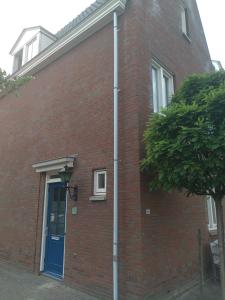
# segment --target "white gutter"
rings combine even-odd
[[[113,300],[119,300],[119,282],[118,277],[119,279],[118,262],[118,249],[119,233],[118,210],[118,94],[119,90],[118,85],[118,68],[119,64],[118,59],[118,21],[117,12],[114,12],[113,17],[114,15],[114,204],[113,227]]]

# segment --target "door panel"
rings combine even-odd
[[[47,226],[47,231],[46,242],[45,257],[44,272],[49,273],[57,277],[62,277],[63,273],[64,253],[65,226],[66,202],[66,191],[62,183],[53,183],[49,184],[48,195],[48,203]]]

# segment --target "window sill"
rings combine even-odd
[[[95,195],[93,196],[92,196],[88,199],[91,201],[106,201],[106,195]]]
[[[187,34],[183,32],[182,34],[185,39],[190,43],[191,43],[191,39],[190,38]]]
[[[217,228],[210,228],[208,229],[209,233],[210,236],[214,236],[217,235]]]

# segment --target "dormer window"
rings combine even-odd
[[[27,44],[27,54],[26,59],[27,57],[26,61],[29,61],[30,60],[38,54],[38,43],[37,38],[34,38],[32,41]]]
[[[45,50],[46,48],[57,40],[56,36],[51,33],[42,27],[40,26],[35,26],[37,27],[32,27],[24,29],[16,41],[10,52],[10,53],[13,57],[13,73],[18,72],[24,64],[28,63],[30,61],[41,52]]]

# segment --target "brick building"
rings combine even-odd
[[[55,35],[40,27],[27,28],[21,34],[10,52],[14,56],[13,76],[34,75],[33,79],[21,88],[18,96],[13,93],[0,98],[0,138],[1,142],[0,183],[0,258],[23,265],[37,273],[43,273],[62,278],[68,283],[102,299],[112,299],[113,183],[113,85],[114,64],[113,12],[117,12],[119,23],[119,220],[119,282],[122,299],[143,299],[148,296],[172,293],[179,287],[195,280],[198,275],[198,245],[196,241],[197,232],[200,227],[206,242],[208,237],[206,201],[193,198],[189,199],[179,194],[149,193],[146,179],[140,172],[140,161],[143,151],[143,132],[150,113],[159,111],[161,106],[165,106],[174,90],[188,74],[211,71],[212,66],[200,18],[195,0],[98,0]],[[58,174],[66,165],[73,170],[70,182],[71,187],[78,187],[77,202],[72,201],[66,194]],[[75,190],[71,189],[72,198]]]

